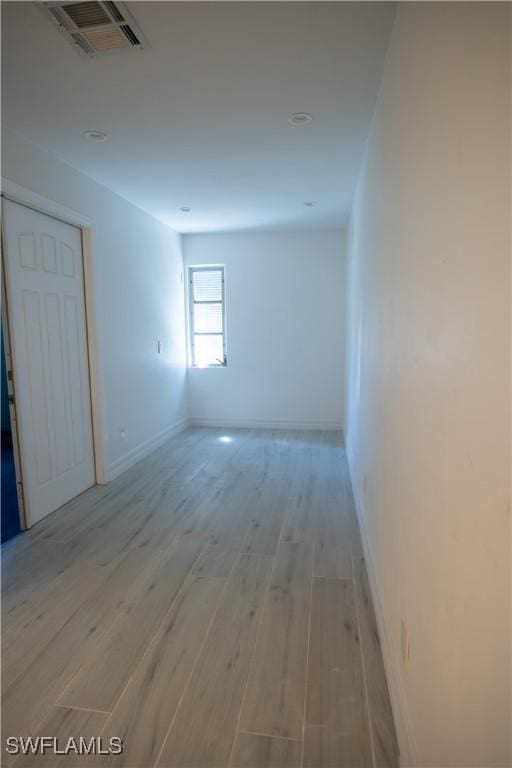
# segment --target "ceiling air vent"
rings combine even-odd
[[[149,45],[123,2],[98,2],[94,1],[80,2],[65,1],[60,1],[44,2],[43,4],[60,31],[72,44],[80,55],[92,58],[97,56],[125,50],[134,49],[142,50]]]

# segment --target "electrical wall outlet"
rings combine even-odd
[[[409,663],[410,659],[410,637],[408,628],[406,622],[402,617],[401,622],[401,646],[402,660],[405,666]]]
[[[119,437],[121,441],[127,440],[126,439],[126,432],[124,428],[125,427],[121,427],[119,431]]]
[[[161,341],[159,339],[157,342],[157,350],[158,354],[162,354],[162,352],[163,346]]]

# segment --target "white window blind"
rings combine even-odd
[[[194,267],[189,269],[189,293],[192,365],[200,367],[226,365],[224,294],[224,268],[220,266],[214,267]]]

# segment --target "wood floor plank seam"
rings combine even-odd
[[[24,711],[23,716],[30,719],[24,721],[24,727],[28,726],[30,721],[30,731],[36,731],[41,727],[55,703],[55,699],[53,697],[50,704],[47,700],[44,706],[41,702],[37,701],[37,708],[28,715]],[[111,579],[115,582],[119,576],[119,572],[123,570],[129,561],[133,559],[133,553],[130,553],[121,559],[116,568],[111,571],[106,581]],[[39,659],[39,668],[44,676],[46,668],[44,662],[40,664],[41,659],[45,653],[53,651],[53,641],[50,641],[40,652],[30,666],[31,669]],[[92,597],[90,595],[67,620],[59,632],[73,626],[73,622],[80,612],[84,605],[91,603]],[[59,672],[61,676],[67,671],[67,667],[74,658],[72,653],[63,664]],[[54,680],[54,676],[50,679],[46,680],[43,693],[43,702],[45,702],[44,696],[48,696],[48,690],[51,686]],[[9,686],[4,695],[9,696],[12,690],[15,696],[17,694],[16,681]],[[138,589],[138,587],[128,591],[131,599]],[[26,674],[30,671],[26,668],[18,678],[19,681]],[[59,688],[54,693],[58,699]],[[95,594],[103,589],[100,586],[95,592]],[[73,672],[70,677],[75,677]],[[116,600],[119,601],[119,594]]]
[[[191,670],[168,728],[157,756],[151,768],[156,768],[160,760],[175,721],[188,688],[190,682],[197,666],[211,629],[228,588],[229,580],[235,568],[237,562],[240,556],[238,556],[232,567],[229,575],[226,579],[217,607],[212,616]]]
[[[355,606],[355,590],[352,582],[317,578],[313,580],[313,590],[308,688],[304,745],[304,768],[327,765],[348,768],[371,768],[373,764],[368,727],[363,677],[361,650]]]
[[[77,614],[78,614],[85,602],[91,598],[93,592],[99,591],[100,586],[96,587],[92,590],[91,595],[84,599],[81,603],[76,605],[75,609],[71,612],[61,627],[57,627],[53,636],[56,637],[62,628],[66,626],[69,622],[73,620]],[[2,697],[6,695],[10,688],[12,688],[16,683],[24,674],[25,670],[22,668],[13,680],[6,686],[5,690],[2,690]],[[37,653],[38,657],[40,652],[45,649],[43,649]]]
[[[340,577],[332,576],[334,577],[326,576],[321,576],[313,575],[313,579],[323,580],[328,581],[343,581],[341,582],[348,581],[354,583],[355,581],[354,577]]]
[[[236,730],[240,706],[255,640],[256,630],[268,586],[273,560],[271,556],[259,554],[239,554],[228,582],[227,588],[207,637],[187,691],[182,701],[158,765],[179,768],[186,766],[200,766],[212,768],[227,765],[233,740]]]
[[[65,694],[66,691],[71,684],[82,671],[82,666],[81,664],[75,673],[64,686],[57,698],[54,704],[59,705],[59,702]],[[151,573],[144,577],[138,587],[131,598],[134,599],[144,590],[147,582],[153,577],[153,570]],[[122,613],[118,611],[118,614],[111,625],[109,630],[115,630],[116,626],[120,621],[122,617]],[[68,708],[85,709],[81,707],[62,705]],[[162,553],[159,558],[160,560],[164,561],[164,553]],[[109,713],[113,710],[106,710]]]
[[[265,733],[247,730],[248,729],[241,729],[237,731],[237,735],[242,734],[257,736],[261,736],[274,739],[278,739],[284,741],[291,741],[295,742],[302,743],[302,739],[297,738],[293,737],[287,737],[275,734]]]
[[[240,732],[237,737],[235,749],[232,760],[232,768],[300,768],[300,759],[301,741],[264,735],[259,735],[246,732]]]
[[[110,715],[111,713],[108,711],[90,708],[86,707],[82,707],[67,705],[61,705],[56,702],[54,706],[63,709],[70,709],[87,712],[92,712],[100,714]]]
[[[270,589],[271,599],[267,600],[240,721],[240,728],[274,733],[285,736],[302,736],[303,714],[303,698],[306,694],[305,664],[307,645],[307,623],[309,615],[309,603],[312,561],[312,547],[310,543],[291,544],[284,540],[280,545],[275,556],[273,576]]]
[[[306,673],[305,674],[306,681],[304,701],[302,737],[301,758],[301,768],[304,764],[304,750],[305,740],[306,718],[307,695],[309,678],[309,657],[310,649],[311,627],[312,606],[314,570],[316,539],[316,533],[313,540],[312,564],[311,569],[310,590],[307,636]]]
[[[109,572],[83,560],[78,560],[67,572],[52,578],[47,586],[47,590],[42,592],[42,599],[23,601],[19,606],[21,615],[10,614],[7,619],[2,615],[2,694],[6,693],[10,685],[23,673],[24,669],[37,655],[47,642],[56,637],[60,630],[102,583],[104,575]],[[85,589],[83,584],[84,568],[86,575]],[[46,611],[42,609],[42,604],[48,604]],[[9,637],[8,624],[12,631]],[[79,600],[77,600],[77,589],[79,589]],[[41,599],[41,590],[37,593]]]
[[[379,768],[376,763],[376,757],[373,733],[373,726],[369,701],[367,675],[361,628],[361,622],[359,614],[359,607],[356,593],[355,605],[355,609],[358,631],[360,642],[359,644],[361,657],[363,681],[365,701],[365,705],[368,721],[368,725],[373,768]],[[357,586],[354,579],[354,584],[355,590],[357,590]]]
[[[267,588],[267,592],[264,599],[256,631],[255,643],[252,652],[246,680],[240,706],[235,730],[227,764],[229,766],[231,763],[238,733],[241,732],[239,728],[240,721],[246,695],[248,682],[251,674],[255,656],[257,644],[266,607],[270,592],[270,588],[275,568],[276,556],[274,553],[272,565]],[[282,533],[282,527],[281,529],[280,537]]]
[[[111,712],[108,713],[108,716],[101,731],[99,735],[102,736],[104,733],[118,706],[119,706],[129,686],[133,679],[135,673],[135,669],[132,674],[128,677],[127,681],[116,702]],[[141,659],[139,663],[142,663],[143,659]],[[147,652],[149,649],[149,645],[148,647]]]
[[[48,724],[32,734],[33,738],[49,736],[57,739],[57,743],[65,743],[70,736],[76,738],[77,735],[86,740],[97,738],[99,723],[104,721],[105,715],[101,713],[75,709],[55,707],[47,720]],[[51,754],[45,755],[40,752],[30,752],[24,754],[21,749],[19,754],[14,759],[10,768],[70,768],[70,755],[60,754],[62,755]],[[80,758],[74,768],[84,764],[84,758]]]
[[[233,755],[238,733],[244,733],[239,727],[243,708],[247,691],[248,682],[250,678],[255,658],[257,644],[261,629],[266,606],[270,593],[270,588],[274,574],[277,554],[279,547],[282,542],[284,528],[286,515],[283,515],[279,536],[275,552],[273,556],[273,561],[267,591],[263,605],[256,633],[256,639],[253,650],[241,703],[239,711],[237,724],[231,748],[229,759],[227,764],[230,765]],[[265,734],[257,734],[260,735],[267,735]]]
[[[199,549],[198,553],[192,562],[181,585],[177,591],[170,605],[156,626],[149,638],[142,654],[136,665],[141,662],[152,641],[171,610],[183,589],[186,582],[207,545],[205,542],[205,545]],[[142,593],[146,585],[156,574],[151,574],[148,578],[142,581],[137,594]],[[60,701],[75,677],[81,673],[81,669],[79,669],[74,677],[68,683],[58,698],[56,704]],[[128,684],[126,683],[111,709],[106,711],[110,714],[114,711],[117,700],[120,699]],[[115,630],[116,625],[123,618],[121,613],[112,626],[111,631]],[[165,562],[165,557],[163,553],[160,557],[162,568]],[[178,536],[173,540],[178,543],[184,537]],[[128,678],[133,677],[133,673]],[[99,712],[104,710],[95,710]],[[75,707],[80,709],[83,707]]]
[[[181,594],[185,589],[187,582],[192,578],[192,568],[188,574],[181,587],[159,625],[153,634],[147,646],[136,667],[132,672],[125,685],[109,715],[100,735],[102,735],[116,710],[121,703],[124,695],[134,677],[137,667],[143,663],[145,658],[151,651],[151,647],[161,627],[165,622],[174,608]],[[223,580],[219,577],[211,577],[216,578]]]
[[[359,617],[361,626],[363,654],[366,671],[368,703],[371,721],[373,744],[375,752],[375,764],[380,768],[395,768],[399,763],[399,745],[397,739],[383,658],[378,626],[365,559],[361,558],[357,561],[356,586],[356,595],[360,612]]]
[[[167,736],[178,710],[181,701],[200,655],[204,643],[208,634],[210,626],[214,619],[227,585],[227,579],[224,577],[198,577],[193,574],[191,570],[184,582],[181,589],[166,614],[159,628],[152,637],[150,642],[133,673],[127,681],[112,711],[108,716],[99,735],[103,736],[108,729],[119,707],[122,706],[123,698],[127,692],[136,674],[138,668],[143,666],[146,657],[150,655],[152,651],[152,646],[156,642],[158,633],[161,628],[170,617],[180,598],[180,594],[184,592],[189,584],[196,579],[201,579],[207,581],[219,582],[224,581],[225,583],[215,610],[213,611],[211,619],[198,650],[172,719],[166,735],[162,741],[161,747],[151,768],[157,765],[160,755],[164,747]]]

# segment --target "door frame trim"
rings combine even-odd
[[[45,197],[6,178],[1,177],[2,197],[81,229],[87,345],[90,387],[95,480],[97,484],[106,484],[109,478],[107,462],[107,413],[105,397],[105,389],[100,361],[101,357],[100,338],[98,323],[99,311],[95,255],[95,221],[81,213]]]
[[[7,382],[7,387],[9,398],[13,395],[13,402],[9,401],[9,412],[11,428],[11,436],[13,448],[14,467],[20,528],[22,531],[27,530],[28,526],[23,491],[23,476],[20,449],[20,443],[14,384],[12,355],[11,350],[11,337],[9,325],[9,317],[6,284],[3,230],[3,222],[2,222],[0,242],[0,248],[2,256],[1,275],[2,282],[1,291],[1,315],[2,325],[1,332],[3,336]]]

